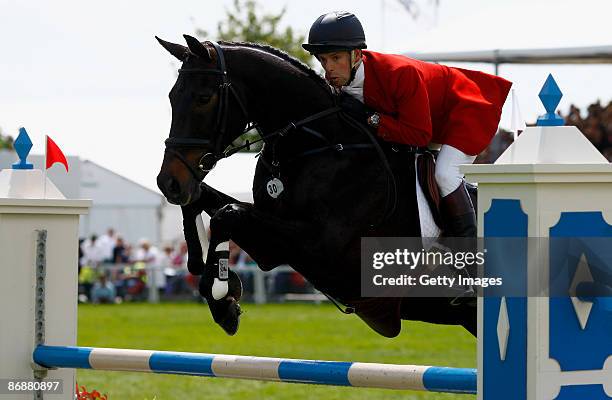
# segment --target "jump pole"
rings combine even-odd
[[[234,378],[268,381],[344,386],[457,393],[476,393],[476,369],[451,368],[415,365],[402,365],[371,363],[306,360],[247,356],[159,351],[101,348],[54,346],[38,346],[34,352],[34,360],[37,364],[63,368],[72,368],[117,371],[133,371],[211,377]]]

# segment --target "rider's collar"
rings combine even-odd
[[[346,88],[363,88],[364,80],[365,78],[364,65],[363,61],[359,61],[354,77],[350,83],[349,84],[343,87],[343,90],[346,86]]]
[[[353,96],[354,97],[363,102],[363,87],[365,78],[365,74],[363,61],[361,61],[357,67],[353,78],[349,84],[341,87],[336,93],[342,91]]]

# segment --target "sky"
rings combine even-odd
[[[17,135],[19,126],[25,126],[34,142],[33,153],[43,153],[44,134],[51,136],[66,154],[88,159],[143,185],[157,191],[155,180],[163,155],[163,141],[168,135],[171,113],[167,95],[176,78],[177,61],[157,44],[154,35],[176,42],[182,42],[182,33],[193,34],[198,27],[208,31],[213,39],[218,21],[224,18],[226,9],[231,7],[232,1],[178,1],[142,0],[93,2],[72,0],[34,1],[0,0],[0,126],[5,134]],[[259,2],[261,12],[277,12],[286,6],[286,15],[281,23],[305,35],[318,15],[335,10],[353,11],[364,24],[369,49],[384,52],[418,52],[612,45],[612,2],[608,0],[584,0],[577,2],[562,0],[442,0],[436,17],[429,0],[414,0],[421,6],[422,17],[415,22],[397,0],[348,1],[310,0],[268,0]],[[584,107],[598,99],[605,103],[612,100],[612,65],[581,66],[571,65],[502,65],[498,74],[514,82],[523,116],[530,123],[545,111],[536,97],[548,73],[553,73],[564,94],[559,109],[567,111],[571,103]],[[492,66],[484,64],[464,64],[460,66],[493,73]],[[500,126],[508,128],[511,112],[506,104]]]

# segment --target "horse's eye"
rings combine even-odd
[[[201,104],[206,104],[211,100],[211,96],[209,95],[198,95],[197,98],[197,102]]]

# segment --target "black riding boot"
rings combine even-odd
[[[441,211],[445,226],[445,237],[459,237],[470,238],[461,241],[453,246],[454,251],[466,251],[473,252],[477,251],[477,244],[476,242],[477,230],[475,210],[472,203],[463,180],[459,187],[454,191],[441,199]],[[476,293],[475,288],[471,286],[458,285],[454,288],[457,290],[457,296],[451,300],[451,304],[456,305],[464,305],[476,308]],[[476,265],[469,265],[457,270],[463,277],[477,277],[478,273]],[[473,330],[470,331],[475,334]]]
[[[441,210],[445,225],[445,236],[450,237],[476,237],[477,233],[476,217],[474,208],[464,183],[463,180],[459,187],[454,191],[441,199]]]

